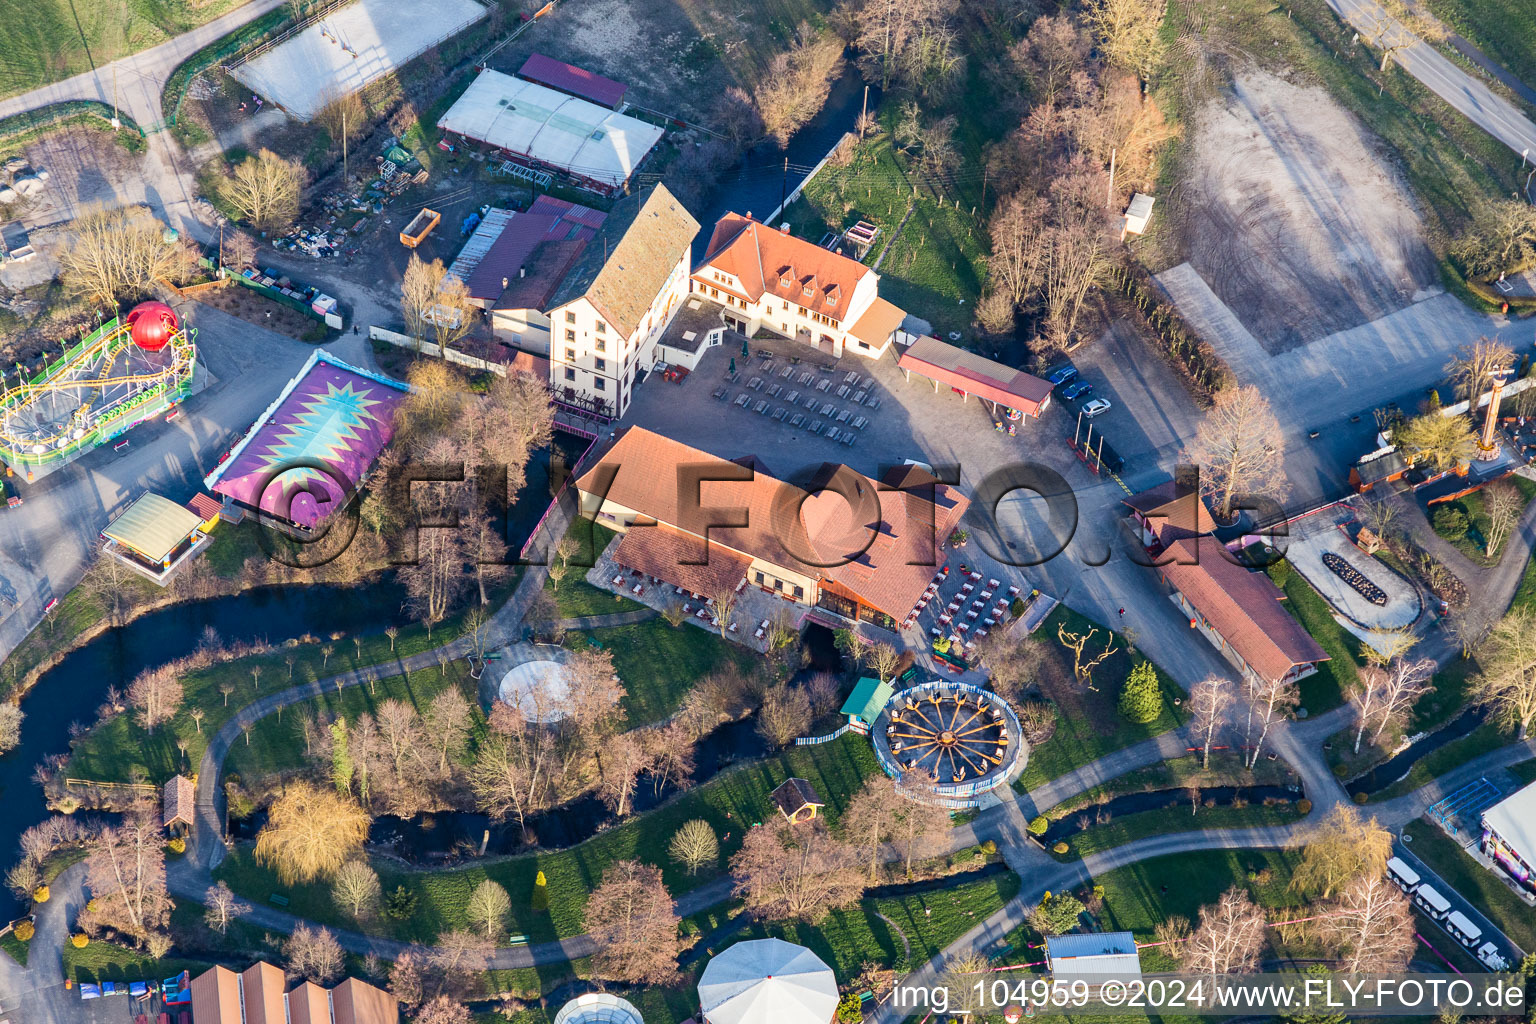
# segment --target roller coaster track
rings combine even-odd
[[[110,321],[55,365],[46,368],[37,378],[6,388],[0,395],[0,456],[14,462],[35,463],[69,455],[73,451],[107,438],[103,430],[158,388],[165,388],[190,379],[195,355],[194,332],[175,332],[169,342],[172,358],[165,367],[148,373],[112,373],[122,354],[133,346],[129,324]],[[78,404],[66,421],[53,425],[54,433],[17,433],[15,419],[48,397],[66,393],[78,396]],[[96,405],[114,389],[119,393],[104,405]]]

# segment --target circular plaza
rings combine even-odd
[[[993,692],[971,684],[933,680],[896,693],[881,712],[872,731],[875,750],[883,769],[894,778],[921,781],[921,787],[903,787],[909,796],[957,808],[974,807],[982,794],[1009,783],[1026,764],[1027,749],[1016,714],[1009,703]]]

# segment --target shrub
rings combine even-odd
[[[863,1019],[862,1001],[857,993],[849,993],[840,999],[836,1013],[836,1020],[841,1024],[859,1024]]]
[[[1123,686],[1118,704],[1118,710],[1123,717],[1136,724],[1147,724],[1157,719],[1163,712],[1163,700],[1155,669],[1149,661],[1141,661],[1132,669]]]
[[[48,902],[51,894],[49,886],[46,883],[38,886],[33,890],[32,895],[33,902],[39,904]]]
[[[549,899],[546,876],[542,870],[537,873],[531,897],[531,908],[537,912],[547,912],[549,908]]]
[[[1304,816],[1310,813],[1312,807],[1312,803],[1309,799],[1303,798],[1298,800],[1296,806],[1298,811]]]
[[[86,910],[95,913],[99,908],[99,900],[92,898],[87,901]]]
[[[1025,603],[1022,598],[1016,596],[1010,604],[1009,608],[1010,614],[1014,619],[1024,615]]]
[[[1348,766],[1342,763],[1333,765],[1332,770],[1333,774],[1340,779],[1344,778],[1348,772]]]
[[[1042,814],[1035,817],[1028,825],[1028,830],[1031,835],[1040,836],[1044,834],[1049,828],[1050,823],[1047,817]]]
[[[72,934],[70,941],[73,946],[78,949],[83,949],[90,941],[88,936],[84,932]]]
[[[34,936],[35,932],[33,922],[24,920],[15,926],[13,933],[16,938],[22,942],[28,942]]]
[[[1366,792],[1361,791],[1354,794],[1353,801],[1358,805],[1363,805],[1367,803],[1369,796]]]
[[[994,856],[998,851],[997,845],[995,841],[989,839],[980,844],[979,848],[981,853],[986,856]]]
[[[186,841],[184,837],[176,836],[171,838],[167,844],[168,850],[173,854],[180,855],[185,853],[186,849]]]
[[[399,885],[396,889],[385,898],[385,913],[392,918],[399,920],[407,919],[414,913],[417,903],[417,895],[403,885]]]
[[[1058,841],[1052,848],[1053,852],[1059,855],[1066,855],[1069,851],[1069,845],[1064,841]]]
[[[1458,505],[1448,504],[1440,507],[1433,513],[1431,520],[1433,528],[1437,534],[1448,539],[1455,540],[1465,536],[1469,523],[1465,511]]]

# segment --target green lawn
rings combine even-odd
[[[375,862],[386,893],[402,883],[419,895],[415,914],[405,922],[382,918],[371,929],[400,939],[430,940],[445,930],[463,925],[468,894],[487,876],[504,885],[513,898],[513,928],[536,942],[581,933],[584,899],[610,861],[631,857],[662,867],[669,888],[675,895],[718,876],[727,857],[739,847],[744,830],[774,812],[767,794],[788,776],[805,777],[826,802],[825,812],[832,821],[867,775],[879,771],[867,739],[851,734],[829,744],[794,749],[719,776],[656,809],[570,849],[504,859],[461,870],[420,873],[404,871],[390,861]],[[288,894],[292,913],[325,923],[353,925],[333,907],[326,884],[286,887],[250,857],[249,846],[241,845],[215,872],[250,900],[263,904],[274,891]],[[722,839],[722,867],[691,876],[672,865],[665,848],[681,823],[697,816],[708,820]],[[535,913],[529,904],[535,874],[541,870],[546,874],[551,907],[547,913]]]
[[[1507,770],[1523,785],[1527,785],[1536,780],[1536,760],[1528,760],[1509,767]]]
[[[1518,537],[1508,538],[1493,559],[1486,556],[1486,540],[1491,528],[1491,521],[1486,510],[1485,497],[1483,491],[1475,491],[1452,502],[1434,506],[1435,513],[1444,508],[1458,509],[1465,517],[1469,528],[1459,533],[1436,531],[1441,537],[1449,542],[1476,564],[1487,566],[1497,565],[1512,547],[1518,544]],[[1527,504],[1536,494],[1536,481],[1515,476],[1508,478],[1519,491]]]
[[[572,525],[565,536],[576,543],[566,576],[557,587],[552,579],[546,579],[546,589],[555,591],[558,613],[565,618],[639,610],[646,606],[623,595],[617,595],[588,583],[585,578],[586,573],[596,562],[597,557],[618,534],[596,523],[577,522]]]
[[[1106,640],[1105,627],[1060,604],[1035,632],[1047,651],[1040,675],[1041,693],[1056,706],[1056,731],[1048,740],[1031,748],[1029,760],[1015,787],[1025,791],[1105,755],[1176,727],[1184,721],[1184,716],[1172,703],[1182,692],[1159,668],[1158,675],[1164,692],[1164,709],[1159,718],[1145,725],[1133,724],[1119,714],[1117,707],[1120,686],[1141,654],[1128,652],[1119,634],[1114,634],[1114,644],[1119,649],[1094,670],[1095,691],[1073,681],[1072,653],[1063,646],[1058,636],[1058,625],[1077,635],[1097,627],[1098,633],[1089,640],[1084,653],[1100,652]]]
[[[761,661],[751,650],[723,639],[716,633],[686,623],[675,628],[659,617],[643,622],[588,631],[582,634],[612,653],[614,665],[627,690],[624,704],[630,727],[662,720],[672,714],[697,681],[732,664],[747,674]]]
[[[884,250],[885,257],[879,268],[881,297],[932,323],[937,334],[968,330],[984,277],[987,243],[984,212],[969,213],[974,201],[957,209],[955,195],[941,196],[902,169],[894,152],[889,130],[895,102],[885,104],[887,132],[865,142],[847,167],[825,166],[784,214],[795,234],[817,244],[827,232],[840,232],[860,219],[879,226],[881,232],[865,261],[871,267]],[[911,206],[912,215],[899,235],[895,234]]]
[[[0,939],[0,949],[14,961],[23,967],[27,965],[29,950],[29,943],[21,942],[13,933],[8,933]]]
[[[1412,851],[1457,891],[1471,901],[1516,943],[1526,950],[1536,949],[1536,913],[1510,890],[1499,877],[1466,854],[1459,845],[1436,826],[1422,819],[1415,819],[1403,831],[1412,838]]]
[[[1346,694],[1356,685],[1360,660],[1360,641],[1335,620],[1327,603],[1295,569],[1286,565],[1283,588],[1287,600],[1282,604],[1330,656],[1330,660],[1319,664],[1316,672],[1298,682],[1302,706],[1313,716],[1343,704]]]
[[[287,657],[294,657],[291,678],[293,683],[326,677],[364,666],[392,666],[398,658],[438,647],[459,633],[462,617],[454,617],[435,628],[430,639],[421,625],[402,627],[391,654],[391,640],[382,633],[363,635],[360,651],[350,638],[280,648],[272,652],[191,671],[181,676],[185,697],[181,713],[170,723],[149,734],[128,714],[121,714],[72,742],[69,776],[94,781],[129,782],[136,771],[142,770],[156,784],[198,762],[208,740],[233,714],[256,697],[291,686]],[[187,712],[195,706],[204,712],[200,730]],[[185,762],[176,746],[179,739],[188,742]],[[227,705],[220,686],[233,685]],[[328,659],[321,648],[328,645],[334,648]],[[251,669],[260,669],[259,678],[252,678]]]
[[[1536,606],[1536,557],[1531,557],[1531,552],[1525,550],[1521,556],[1527,558],[1526,564],[1516,591],[1511,602],[1511,610]]]
[[[0,77],[0,95],[8,96],[75,75],[165,41],[209,21],[240,5],[240,0],[39,0],[28,3],[7,5],[6,27],[0,35],[6,58]]]
[[[1464,737],[1451,741],[1417,761],[1404,778],[1371,795],[1370,802],[1375,803],[1409,793],[1459,765],[1510,742],[1512,737],[1495,725],[1485,723]]]
[[[152,980],[159,981],[187,969],[194,977],[213,965],[204,961],[173,958],[155,959],[147,953],[104,940],[94,940],[82,949],[77,949],[69,942],[65,943],[62,956],[64,977],[78,984],[83,982]]]
[[[1193,811],[1188,804],[1168,809],[1141,812],[1115,817],[1105,824],[1089,824],[1088,828],[1067,838],[1068,853],[1055,856],[1060,860],[1073,860],[1155,835],[1215,828],[1242,828],[1291,823],[1304,817],[1292,801],[1281,804],[1267,805],[1257,803],[1242,807],[1231,806],[1199,807]],[[1063,818],[1074,819],[1081,814],[1093,819],[1093,808],[1051,816],[1053,820]]]

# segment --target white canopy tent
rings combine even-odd
[[[703,972],[697,987],[703,1017],[710,1024],[830,1024],[840,999],[833,971],[809,949],[775,938],[737,942],[710,961]]]

